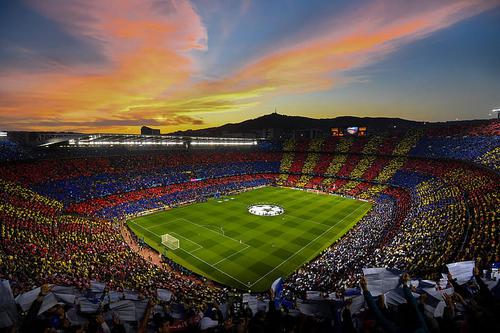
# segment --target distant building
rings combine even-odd
[[[325,136],[324,130],[312,128],[314,129],[305,129],[297,130],[293,131],[293,137],[297,139],[313,139],[326,137]]]
[[[50,143],[54,143],[77,138],[81,137],[83,134],[79,133],[59,132],[36,132],[14,131],[9,131],[8,136],[9,140],[14,141],[20,144],[30,146],[36,146],[45,144]]]
[[[265,128],[261,130],[258,130],[257,132],[257,136],[263,138],[270,140],[280,139],[283,133],[283,129],[281,128]]]
[[[220,133],[220,136],[225,137],[244,138],[256,138],[256,134],[255,133],[243,132],[236,132],[222,131],[224,132]]]
[[[142,126],[141,129],[141,135],[160,135],[160,129],[154,129],[146,126]]]

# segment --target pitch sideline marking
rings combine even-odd
[[[225,233],[222,226],[217,225],[213,224],[208,224],[206,225],[200,225],[203,226],[210,227],[214,227],[218,228],[221,232],[222,235],[225,236]]]
[[[239,244],[245,245],[246,246],[228,256],[221,259],[215,263],[209,265],[215,268],[215,267],[211,265],[216,265],[243,251],[249,248],[251,246],[241,242],[231,237],[224,235],[226,234],[221,234],[207,227],[200,225],[189,220],[184,218],[179,218],[164,222],[148,228],[141,227],[158,236],[161,236],[149,230],[159,226],[181,220],[195,225],[206,229],[215,233],[220,236],[223,236],[230,239]],[[201,245],[182,236],[179,236],[198,245],[201,247],[189,252],[183,249],[182,250],[187,253],[191,254],[203,248]],[[207,264],[209,262],[203,261]],[[202,260],[197,257],[197,259]],[[171,232],[172,234],[175,232]],[[221,228],[223,227],[218,226]]]
[[[216,265],[222,262],[239,253],[249,248],[250,246],[251,245],[244,244],[247,246],[234,253],[220,260],[213,264],[214,265]]]
[[[299,253],[305,248],[309,246],[311,243],[315,241],[326,233],[330,231],[331,229],[351,215],[355,212],[360,208],[366,205],[365,204],[364,202],[363,205],[358,206],[356,209],[347,215],[335,224],[333,225],[318,236],[305,245],[300,249],[294,253],[284,261],[267,273],[261,277],[248,287],[252,287],[259,282],[265,277],[281,266]]]
[[[176,221],[184,221],[197,226],[208,230],[220,236],[228,238],[237,243],[240,244],[240,241],[236,239],[229,236],[227,236],[218,232],[203,225],[198,224],[189,220],[185,218],[175,218],[177,219],[168,220],[157,224],[144,230],[146,230],[153,229],[166,224],[175,222]]]
[[[200,250],[199,249],[189,252],[179,247],[179,250],[181,250],[195,258],[222,273],[235,281],[236,281],[246,288],[248,287],[248,285],[224,271],[223,271],[204,260],[193,254],[191,253],[198,250]],[[130,221],[132,223],[157,236],[157,237],[161,237],[162,236],[154,232],[148,230],[134,221]],[[248,249],[249,245],[247,245]]]
[[[246,288],[248,285],[224,271],[216,267],[202,259],[195,255],[186,251],[181,248],[178,248],[190,255],[202,262],[206,264],[220,272],[238,282]]]

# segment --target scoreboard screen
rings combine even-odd
[[[331,136],[337,137],[346,136],[366,136],[367,127],[363,127],[351,126],[352,127],[342,128],[331,128]]]
[[[353,135],[357,135],[357,134],[359,130],[359,128],[357,127],[349,127],[346,129],[348,134]]]

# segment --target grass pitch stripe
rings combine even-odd
[[[128,222],[129,228],[159,252],[164,253],[166,248],[160,242],[161,234],[172,234],[180,239],[180,250],[171,250],[166,253],[170,259],[187,268],[210,279],[232,287],[244,290],[261,291],[267,290],[272,281],[278,276],[286,277],[308,261],[314,258],[351,228],[371,207],[370,203],[343,197],[275,187],[265,187],[231,195],[231,197],[183,206],[150,215],[139,217]],[[247,210],[249,206],[261,203],[275,204],[284,208],[284,214],[277,216],[259,216],[250,214]]]
[[[241,284],[243,287],[247,287],[248,285],[238,279],[223,271],[219,269],[212,264],[209,263],[193,254],[191,254],[195,251],[200,250],[198,249],[189,252],[179,247],[178,250],[181,250],[200,261],[203,262],[208,265],[219,271],[225,275]],[[161,237],[161,235],[153,232],[143,227],[132,221],[130,222],[145,230],[156,235],[156,236]]]
[[[277,266],[252,284],[251,286],[255,285],[257,283],[264,278],[277,269],[282,265],[287,262],[293,257],[297,255],[299,253],[304,249],[328,232],[337,225],[345,220],[345,218],[349,217],[350,216],[354,213],[360,208],[363,206],[359,206],[359,207],[345,217],[341,220],[337,222],[337,223],[326,230],[321,234],[304,246],[297,252],[293,254],[279,265]]]

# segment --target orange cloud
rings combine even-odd
[[[194,8],[187,1],[171,1],[161,2],[136,0],[116,1],[84,1],[33,2],[34,7],[46,15],[61,23],[68,32],[78,37],[92,41],[106,57],[108,63],[100,67],[93,66],[61,69],[57,72],[33,73],[16,70],[3,72],[0,84],[0,92],[7,98],[0,105],[0,114],[6,124],[8,119],[17,119],[8,111],[20,109],[26,122],[31,122],[34,128],[45,129],[34,124],[37,120],[56,119],[62,122],[88,120],[104,117],[111,119],[132,119],[136,115],[127,115],[127,110],[132,106],[148,104],[166,90],[187,82],[196,67],[188,52],[192,50],[203,50],[206,46],[206,30]]]

